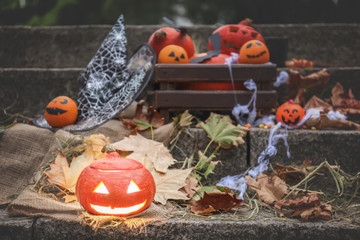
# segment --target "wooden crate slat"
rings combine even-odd
[[[233,91],[201,91],[185,90],[181,91],[173,90],[163,90],[159,91],[155,91],[154,96],[154,108],[181,109],[201,109],[206,110],[231,109],[235,106],[235,102],[234,95]],[[268,109],[276,107],[277,92],[274,90],[269,91],[258,91],[257,98],[256,107],[262,109]],[[236,91],[237,101],[241,104],[247,104],[252,96],[252,92],[246,91]]]
[[[230,74],[227,65],[221,64],[157,64],[155,68],[155,80],[157,83],[170,82],[184,82],[209,81],[230,81]],[[274,82],[276,79],[276,75],[277,73],[275,64],[232,64],[232,70],[234,81],[245,81],[251,78],[258,82]]]

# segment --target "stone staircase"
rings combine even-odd
[[[76,99],[77,91],[77,78],[95,53],[112,25],[96,26],[18,27],[0,27],[0,119],[1,125],[9,124],[14,120],[3,112],[18,114],[31,118],[41,113],[49,100],[59,95],[66,95]],[[201,221],[174,219],[158,223],[149,224],[144,232],[130,231],[125,233],[115,229],[101,230],[94,232],[89,228],[76,224],[58,221],[43,217],[37,218],[11,218],[0,208],[0,239],[57,239],[61,238],[112,239],[246,239],[358,239],[360,232],[360,225],[340,225],[329,222],[304,223],[275,220],[267,221],[262,220],[238,222],[213,220]],[[331,82],[339,81],[346,88],[351,87],[356,97],[360,98],[360,33],[360,24],[307,24],[305,25],[253,25],[266,38],[286,37],[288,41],[287,52],[287,59],[296,58],[304,58],[319,63],[317,68],[299,70],[305,75],[326,67],[331,75]],[[289,133],[288,139],[292,156],[290,159],[286,159],[284,147],[280,147],[276,161],[285,164],[300,164],[304,159],[312,158],[316,165],[326,158],[332,163],[338,162],[346,171],[353,173],[360,171],[359,156],[360,133],[353,131],[326,131],[294,130]],[[227,159],[210,180],[214,182],[224,176],[238,174],[255,165],[257,157],[267,144],[269,129],[252,129],[246,139],[247,144],[229,153],[219,152],[219,159]],[[129,55],[160,26],[127,26],[128,46]],[[189,33],[197,43],[198,52],[206,51],[207,38],[217,26],[189,26]],[[191,147],[196,142],[204,145],[205,133],[195,129],[193,140],[184,135],[179,143]],[[280,96],[286,92],[286,86],[278,91]],[[278,71],[287,69],[281,66]]]

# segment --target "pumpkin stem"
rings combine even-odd
[[[155,35],[157,39],[165,38],[167,34],[165,34],[167,33],[161,30],[160,30],[158,31],[157,31]]]

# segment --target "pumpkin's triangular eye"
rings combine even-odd
[[[185,58],[184,54],[181,54],[180,58],[182,59],[186,59]]]
[[[109,192],[107,188],[106,187],[103,182],[100,182],[98,186],[95,188],[93,192],[97,193],[108,194],[109,194]]]
[[[171,57],[175,57],[175,54],[173,50],[168,56]]]
[[[128,188],[127,193],[139,192],[140,190],[138,186],[131,180],[131,181]]]

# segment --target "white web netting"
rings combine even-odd
[[[152,49],[146,44],[142,45],[127,63],[127,41],[123,16],[120,16],[118,20],[109,33],[103,42],[95,55],[79,78],[79,90],[77,104],[79,113],[77,121],[75,124],[64,127],[63,130],[74,131],[81,131],[88,130],[104,123],[117,115],[123,110],[140,94],[147,84],[151,76],[155,63],[155,55]],[[51,128],[46,121],[44,116],[34,119],[34,124],[41,127]]]

